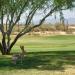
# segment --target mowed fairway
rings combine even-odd
[[[73,35],[55,35],[53,36],[24,36],[20,39],[18,41],[12,50],[13,51],[20,51],[20,50],[19,46],[22,45],[24,45],[27,52],[33,52],[46,51],[75,51],[75,36]]]
[[[19,62],[18,61],[16,65],[13,64],[11,58],[12,60],[12,55],[4,56],[0,55],[0,75],[75,75],[75,35],[61,35],[45,36],[35,36],[27,35],[22,37],[17,41],[17,42],[15,46],[13,48],[11,52],[13,53],[17,52],[21,52],[20,47],[18,46],[23,45],[24,45],[25,49],[27,53],[27,55],[24,59],[22,64]],[[11,35],[12,39],[14,38],[13,34],[12,37]]]

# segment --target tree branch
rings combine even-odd
[[[58,7],[54,7],[51,11],[50,9],[50,12],[41,20],[39,24],[28,28],[29,29],[26,28],[24,32],[21,32],[19,33],[11,44],[10,47],[10,51],[11,49],[20,37],[29,32],[33,29],[41,25],[42,25],[42,24],[48,16],[50,16],[57,8]]]
[[[37,9],[38,8],[36,8],[32,10],[29,14],[26,21],[25,25],[29,25]]]
[[[13,28],[20,19],[21,16],[25,7],[28,2],[28,0],[24,3],[24,4],[20,11],[19,15],[17,17],[16,21],[13,23],[8,31],[8,33],[12,34],[11,33]]]
[[[4,16],[3,13],[3,9],[1,12],[1,20],[0,29],[3,35],[4,31],[3,20]]]
[[[27,29],[27,30],[20,34],[21,36],[29,32],[33,29],[40,26],[41,24],[42,26],[42,24],[45,20],[45,19],[51,15],[57,8],[58,7],[54,7],[54,8],[50,10],[48,14],[45,15],[45,17],[43,17],[39,24],[33,26]]]
[[[33,10],[29,13],[29,14],[26,21],[25,26],[20,32],[19,34],[20,34],[26,30],[29,26],[34,15],[37,10],[37,9]]]

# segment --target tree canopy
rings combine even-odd
[[[51,14],[57,11],[60,11],[73,8],[74,6],[75,8],[75,0],[0,0],[0,30],[2,34],[3,38],[2,37],[2,42],[0,43],[1,51],[1,52],[5,54],[10,53],[10,51],[11,49],[19,38],[30,31],[34,28],[40,26],[45,20],[45,19],[51,15],[53,15]],[[24,28],[18,33],[12,42],[10,40],[10,36],[12,31],[14,27],[21,19],[22,14],[25,14],[26,17],[25,18]],[[30,25],[32,21],[34,16],[36,15],[37,11],[40,11],[38,10],[43,10],[43,12],[48,10],[48,11],[39,22],[39,24],[36,24],[32,26]],[[4,24],[4,20],[6,17],[6,23]],[[6,29],[5,31],[4,26],[5,25],[6,25]],[[7,42],[6,39],[6,35],[7,37]]]

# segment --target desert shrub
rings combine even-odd
[[[66,26],[62,24],[59,23],[55,24],[55,26],[56,30],[65,31],[67,30],[67,26]]]

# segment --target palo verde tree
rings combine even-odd
[[[33,29],[41,25],[45,20],[45,19],[51,15],[53,15],[51,14],[57,11],[68,9],[75,6],[73,5],[75,4],[74,2],[75,0],[0,0],[0,31],[2,35],[2,39],[0,43],[0,50],[3,55],[8,54],[10,54],[10,52],[12,48],[20,37],[31,31]],[[17,34],[13,41],[11,41],[11,37],[10,37],[13,30],[13,29],[21,19],[21,17],[24,13],[26,17],[25,18],[24,28]],[[46,12],[39,22],[38,24],[32,25],[31,24],[32,21],[37,12],[40,11],[41,9],[44,13],[44,11]],[[6,18],[6,21],[3,20]]]

